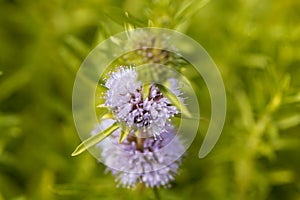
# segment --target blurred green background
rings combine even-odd
[[[227,0],[196,1],[164,0],[113,0],[109,1],[99,0],[54,0],[50,1],[34,0],[0,0],[0,199],[28,200],[77,199],[155,199],[152,190],[129,190],[115,187],[114,178],[104,172],[104,166],[98,163],[88,152],[74,158],[69,155],[80,142],[72,117],[72,88],[76,73],[81,63],[92,48],[111,35],[124,30],[124,23],[129,23],[137,27],[153,26],[170,28],[181,31],[196,40],[207,50],[218,66],[223,77],[227,93],[228,107],[225,127],[220,139],[211,154],[202,160],[198,159],[198,151],[209,122],[203,120],[198,135],[190,148],[172,188],[159,190],[162,199],[205,199],[210,200],[283,199],[300,200],[300,194],[300,31],[300,1],[294,0],[279,1],[265,0]],[[210,99],[205,87],[199,84],[198,91],[202,117],[209,119],[210,113]],[[196,86],[198,80],[193,80]]]

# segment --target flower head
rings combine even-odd
[[[142,99],[141,90],[142,86],[141,82],[137,81],[137,71],[133,68],[125,68],[121,67],[117,72],[113,72],[109,79],[107,81],[105,85],[108,89],[105,99],[106,99],[105,104],[107,106],[112,110],[115,116],[118,121],[128,121],[128,114],[132,111],[134,106],[138,105]]]
[[[129,135],[122,143],[118,143],[119,132],[120,130],[115,131],[113,134],[98,144],[98,145],[102,150],[101,156],[105,165],[107,166],[107,171],[110,171],[116,178],[115,180],[124,187],[134,187],[138,183],[143,183],[148,187],[152,187],[169,186],[170,181],[173,181],[181,162],[181,156],[184,151],[184,147],[178,137],[174,133],[174,129],[169,125],[161,135],[161,140],[156,140],[152,137],[143,139],[142,147],[139,147],[138,142],[138,138],[133,135]],[[95,128],[94,133],[100,130],[106,128],[114,122],[114,120],[107,119],[102,121],[100,125]]]
[[[178,109],[174,106],[171,103],[160,91],[158,87],[154,84],[151,85],[147,97],[143,97],[143,90],[142,83],[137,80],[137,71],[133,68],[126,68],[122,67],[117,71],[112,73],[105,85],[108,89],[105,98],[105,105],[111,109],[117,121],[123,123],[133,129],[139,129],[147,134],[151,133],[154,137],[159,136],[161,132],[165,131],[166,127],[169,126],[169,119],[178,113]],[[176,90],[174,90],[174,94],[181,94]]]
[[[184,59],[179,55],[178,50],[171,41],[170,35],[163,33],[147,30],[140,30],[138,29],[128,33],[128,39],[125,43],[123,47],[126,53],[120,59],[120,63],[127,65],[134,65],[138,66],[151,64],[147,75],[150,75],[158,80],[165,80],[169,78],[167,77],[172,77],[176,76],[176,71],[180,70],[183,66],[182,63],[185,63]]]
[[[174,55],[171,51],[176,51],[176,48],[172,45],[170,41],[170,37],[166,34],[159,34],[148,31],[142,30],[136,30],[129,33],[128,41],[126,43],[124,49],[132,51],[134,48],[135,52],[135,56],[132,54],[127,54],[123,57],[129,62],[132,62],[136,64],[151,63],[167,64],[175,59]]]

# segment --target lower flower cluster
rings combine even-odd
[[[112,135],[107,138],[97,145],[102,149],[101,156],[105,165],[107,166],[107,172],[111,172],[116,178],[115,180],[122,186],[128,188],[135,187],[137,183],[144,183],[148,187],[170,186],[170,181],[173,181],[181,162],[181,153],[184,147],[178,137],[174,133],[174,129],[171,127],[167,127],[165,131],[161,133],[161,139],[157,140],[153,138],[139,138],[134,135],[130,135],[121,143],[118,142],[119,138],[120,130],[115,131]],[[114,123],[115,120],[107,119],[102,121],[100,126],[97,126],[93,132],[101,131]],[[139,139],[143,140],[143,145],[141,148],[138,144]]]

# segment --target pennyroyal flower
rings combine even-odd
[[[181,160],[181,156],[184,148],[180,140],[174,133],[174,130],[170,125],[160,134],[161,140],[156,140],[152,137],[148,138],[140,138],[142,141],[142,146],[139,146],[139,139],[134,135],[129,135],[122,143],[118,143],[120,129],[116,130],[112,135],[105,139],[97,145],[102,150],[101,157],[102,161],[107,167],[106,171],[112,173],[119,185],[129,188],[134,187],[139,183],[143,183],[148,187],[159,187],[163,186],[165,187],[170,186],[170,182],[174,180],[174,178],[178,171]],[[93,134],[106,128],[112,124],[115,121],[110,119],[105,119],[90,133]]]
[[[169,126],[169,119],[179,112],[177,108],[171,104],[171,102],[163,95],[155,84],[151,84],[148,94],[145,98],[143,95],[143,87],[141,82],[137,80],[139,78],[135,68],[122,67],[117,71],[112,73],[105,85],[108,89],[105,98],[105,105],[110,108],[116,119],[119,123],[124,123],[132,129],[139,129],[147,134],[152,134],[155,138],[160,136],[161,132],[165,131],[165,128]],[[179,96],[181,93],[175,88],[170,91]],[[170,82],[174,85],[174,79]]]

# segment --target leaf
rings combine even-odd
[[[160,90],[164,95],[165,96],[170,100],[173,105],[175,105],[179,110],[180,108],[180,112],[187,117],[190,118],[192,117],[192,115],[186,106],[187,105],[185,105],[178,99],[176,95],[169,90],[169,89],[162,85],[157,85]]]
[[[3,79],[0,84],[0,92],[1,90],[0,96],[0,100],[6,99],[7,98],[11,96],[14,92],[19,90],[23,88],[31,78],[31,74],[27,72],[31,70],[29,70],[29,66],[26,66],[21,69],[20,69],[15,73],[10,76],[6,76],[2,77]]]
[[[287,170],[283,169],[285,170],[270,171],[268,175],[271,182],[275,185],[281,185],[291,183],[294,181],[295,174],[292,171],[288,170]]]
[[[184,119],[195,120],[199,121],[199,120],[207,122],[209,122],[209,120],[205,118],[200,118],[192,117],[190,117],[195,115],[191,113],[190,112],[191,116],[189,117],[185,116],[180,113],[176,114],[175,113],[174,117],[180,119]]]
[[[236,103],[239,109],[240,115],[240,116],[238,119],[239,122],[241,126],[245,127],[247,129],[251,129],[251,127],[253,127],[255,123],[254,121],[253,110],[251,103],[249,102],[249,98],[246,93],[246,92],[241,90],[240,92],[239,89],[236,93]]]
[[[67,35],[65,38],[65,41],[67,45],[71,48],[76,55],[81,57],[84,58],[87,54],[89,51],[89,47],[85,43],[75,36],[71,35]]]
[[[106,108],[108,107],[104,104],[100,104],[95,107],[99,108]]]
[[[125,127],[121,129],[120,134],[119,141],[117,142],[122,143],[127,136],[130,132],[130,129],[127,127]]]
[[[285,101],[286,104],[299,103],[300,101],[300,91],[299,93],[292,96],[286,98]]]
[[[130,23],[140,27],[142,27],[146,26],[146,22],[129,14],[128,12],[124,12],[124,10],[120,8],[114,7],[106,7],[104,15],[104,17],[107,17],[113,21],[120,25],[124,23],[124,21],[128,23],[130,22]]]
[[[112,113],[106,113],[101,116],[101,120],[106,119],[114,119],[114,117]]]
[[[143,97],[144,99],[148,97],[150,88],[151,86],[151,84],[144,84],[143,87],[143,91],[142,89],[143,93]]]
[[[119,128],[118,124],[116,123],[115,123],[110,126],[110,127],[103,131],[99,133],[98,133],[82,142],[75,150],[71,155],[74,156],[76,156],[80,154],[89,148],[98,143],[110,135],[117,129]]]
[[[110,38],[113,43],[115,43],[115,44],[120,46],[122,43],[122,42],[119,38],[112,36]]]
[[[299,114],[295,114],[295,115],[290,116],[280,120],[280,121],[277,122],[278,127],[281,129],[286,129],[296,126],[300,124],[300,116]]]

